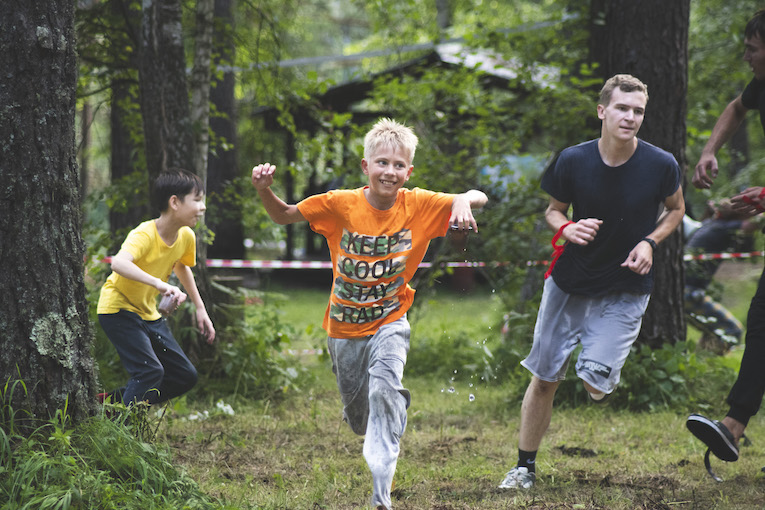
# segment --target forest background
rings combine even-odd
[[[525,264],[549,257],[549,235],[540,216],[547,202],[538,185],[539,174],[561,148],[599,135],[593,108],[605,66],[598,57],[597,31],[623,3],[591,1],[498,2],[476,1],[396,2],[288,1],[141,2],[79,2],[75,15],[77,59],[65,66],[77,74],[76,121],[72,131],[76,159],[65,196],[81,210],[83,246],[53,258],[70,262],[83,250],[85,295],[73,299],[91,306],[76,334],[52,319],[19,335],[45,358],[58,349],[65,354],[53,370],[23,354],[10,333],[3,359],[3,428],[7,459],[30,446],[21,439],[41,430],[61,450],[75,436],[70,422],[85,423],[96,410],[89,397],[124,377],[112,347],[93,323],[98,290],[109,269],[102,259],[114,253],[129,229],[153,215],[148,206],[149,184],[163,164],[161,154],[186,153],[191,168],[207,180],[208,190],[207,224],[198,230],[200,259],[324,258],[322,243],[306,228],[281,228],[268,220],[249,184],[249,171],[256,162],[269,161],[280,166],[278,192],[292,202],[322,190],[363,185],[359,164],[363,134],[379,116],[391,116],[413,126],[421,140],[410,185],[446,191],[480,187],[491,196],[491,204],[480,213],[481,236],[471,236],[465,253],[446,242],[435,243],[429,258],[436,263],[416,279],[421,303],[444,291],[446,282],[462,290],[474,284],[490,289],[497,306],[487,328],[454,336],[443,330],[424,331],[411,353],[409,374],[486,384],[507,384],[515,389],[508,402],[517,402],[526,380],[517,363],[529,346],[542,268]],[[189,415],[188,402],[281,402],[313,385],[311,371],[289,352],[290,347],[320,347],[316,325],[301,329],[284,315],[283,294],[270,292],[267,283],[287,276],[262,271],[254,282],[241,271],[207,271],[201,263],[197,276],[219,333],[219,343],[210,349],[197,340],[187,312],[173,318],[179,338],[202,370],[203,384],[173,405],[176,416]],[[684,1],[689,16],[673,20],[679,31],[687,31],[687,47],[681,47],[686,83],[681,164],[694,164],[717,116],[752,76],[741,59],[744,23],[759,6],[755,1]],[[633,366],[613,406],[639,412],[670,408],[716,410],[734,374],[735,362],[697,352],[685,342],[685,327],[671,337],[646,338],[633,354]],[[147,66],[143,28],[149,6],[174,10],[180,30],[172,35],[188,84],[174,90],[186,105],[182,135],[168,137],[162,122],[174,117],[154,95],[171,94],[160,83],[175,77]],[[722,198],[763,177],[760,128],[743,128],[720,157],[722,174],[713,191],[701,193],[686,187],[690,214],[701,218],[707,200]],[[19,323],[9,317],[30,317],[38,325],[37,314],[18,307],[34,300],[27,297],[3,304],[3,326]],[[19,269],[2,289],[9,302],[34,272]],[[444,268],[438,262],[470,260],[502,263],[474,271]],[[573,383],[562,386],[559,398],[573,406],[581,402]],[[5,234],[2,259],[15,268],[13,236]],[[650,110],[647,115],[656,124],[676,122],[665,109]],[[3,205],[29,207],[9,184]],[[70,344],[39,342],[47,335],[78,339]],[[644,34],[646,40],[672,39],[657,28]],[[16,182],[6,159],[3,178]],[[301,272],[296,279],[310,281],[315,273]],[[169,58],[171,51],[159,51],[155,61]],[[34,205],[58,207],[55,198]],[[44,216],[35,226],[43,229],[51,222]],[[33,169],[18,165],[28,178]],[[669,307],[682,311],[681,299]]]

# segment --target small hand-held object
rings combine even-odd
[[[167,295],[163,295],[158,307],[158,311],[164,316],[166,317],[172,314],[176,310],[178,306],[177,301],[173,294],[169,294]]]

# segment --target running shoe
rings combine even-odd
[[[518,489],[516,488],[528,489],[532,487],[535,481],[535,472],[529,472],[528,467],[515,467],[506,474],[504,479],[498,487],[501,489]]]

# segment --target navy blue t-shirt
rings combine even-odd
[[[765,133],[765,82],[759,81],[757,79],[753,78],[742,93],[742,104],[748,109],[759,109],[761,124]]]
[[[639,139],[636,151],[627,162],[617,167],[610,167],[603,162],[598,149],[598,140],[592,140],[563,150],[555,165],[542,176],[541,187],[556,200],[573,205],[573,222],[583,218],[597,218],[603,221],[594,240],[586,246],[568,243],[551,273],[556,285],[569,294],[597,296],[615,292],[650,293],[653,282],[653,271],[641,276],[621,266],[630,252],[642,239],[654,230],[665,199],[677,191],[681,181],[680,169],[674,157],[669,153]]]

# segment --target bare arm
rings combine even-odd
[[[683,196],[682,185],[675,192],[664,201],[665,209],[654,231],[647,236],[658,244],[668,237],[671,233],[675,231],[681,222],[685,213],[685,205]]]
[[[196,324],[200,332],[207,339],[208,345],[213,343],[215,336],[215,331],[195,282],[191,268],[179,262],[174,266],[174,272],[188,294],[195,307],[195,314]]]
[[[163,295],[172,295],[179,304],[185,301],[187,296],[178,287],[171,285],[159,278],[151,275],[143,270],[134,263],[133,255],[126,251],[121,249],[112,259],[111,267],[114,272],[124,277],[155,288]]]
[[[742,123],[746,115],[747,111],[743,104],[740,94],[724,110],[716,122],[709,139],[704,148],[696,166],[692,182],[698,189],[706,189],[710,188],[718,174],[718,164],[715,156],[719,150],[731,137]]]
[[[273,182],[273,174],[276,168],[275,166],[267,163],[255,166],[252,171],[252,185],[257,191],[269,216],[277,223],[282,225],[294,223],[306,220],[299,210],[296,205],[290,205],[281,200],[270,188]]]
[[[477,234],[478,230],[476,221],[472,213],[472,208],[482,208],[488,201],[488,197],[482,192],[478,190],[472,189],[466,192],[455,196],[452,203],[451,215],[449,221],[449,225],[456,225],[459,230],[468,229],[471,225],[473,229]]]
[[[586,245],[594,239],[603,220],[592,218],[586,218],[566,226],[562,232],[562,237],[567,240],[575,244]],[[550,196],[549,204],[545,213],[545,219],[552,230],[556,232],[570,221],[568,218],[569,203],[562,202]]]
[[[668,237],[678,226],[682,221],[683,216],[685,212],[685,207],[681,185],[675,192],[664,201],[665,210],[655,228],[647,237],[658,244]],[[631,251],[627,258],[621,265],[628,268],[637,274],[644,275],[648,273],[652,267],[654,254],[652,245],[649,242],[641,240]]]

